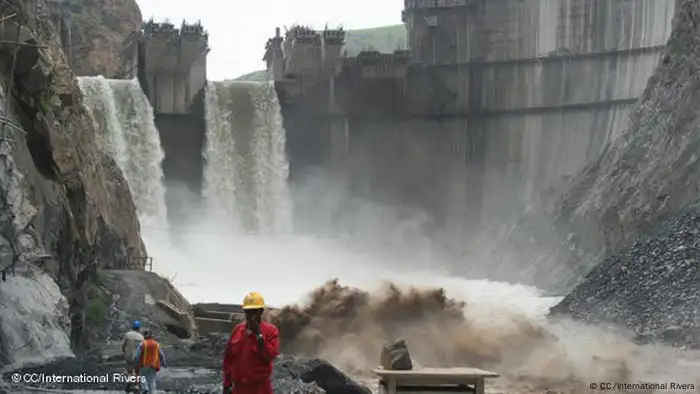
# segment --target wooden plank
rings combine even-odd
[[[457,379],[492,378],[501,377],[498,373],[475,368],[463,367],[453,367],[451,368],[423,368],[411,370],[388,370],[381,368],[373,369],[372,372],[383,378],[388,378],[390,377],[399,379],[404,378],[423,378],[438,379],[442,378]]]

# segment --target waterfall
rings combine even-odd
[[[283,128],[281,111],[274,84],[270,82],[214,82],[207,86],[206,101],[207,146],[205,152],[204,195],[211,213],[220,219],[224,215],[227,221],[235,223],[237,231],[244,233],[266,234],[287,232],[291,230],[291,206],[287,180],[289,170],[285,150],[285,132]]]
[[[136,79],[130,80],[106,79],[102,77],[79,77],[79,83],[85,98],[84,103],[93,115],[98,132],[97,141],[98,145],[103,151],[114,159],[122,170],[127,181],[141,222],[155,226],[164,226],[167,222],[167,214],[165,202],[165,191],[161,163],[164,157],[157,129],[154,122],[153,110]]]

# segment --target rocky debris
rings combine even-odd
[[[193,324],[190,305],[167,280],[153,273],[134,270],[98,270],[96,279],[89,288],[87,312],[87,326],[90,349],[104,361],[121,360],[121,342],[125,334],[129,331],[134,320],[139,320],[145,329],[152,331],[155,337],[168,352],[168,362],[170,366],[208,368],[219,369],[220,361],[212,362],[213,359],[220,359],[222,353],[202,351],[207,346],[194,346],[197,332]],[[173,314],[172,310],[183,311],[183,315]],[[163,303],[170,305],[168,310],[162,308]]]
[[[112,307],[119,311],[120,318],[117,326],[121,335],[129,329],[132,321],[137,320],[141,321],[148,326],[159,328],[153,333],[159,335],[169,333],[183,339],[195,337],[196,333],[191,313],[191,306],[167,280],[151,272],[124,270],[101,270],[99,274],[102,282],[109,290],[113,303]]]
[[[656,233],[642,237],[627,250],[610,257],[592,270],[576,288],[551,310],[553,314],[568,314],[575,318],[589,322],[602,322],[622,325],[633,331],[641,342],[662,342],[675,346],[700,347],[700,289],[697,285],[700,281],[700,206],[696,205],[676,218],[669,221]]]
[[[16,15],[4,21],[5,25],[21,26],[20,35],[1,37],[5,39],[19,38],[23,45],[16,53],[7,46],[0,47],[0,66],[4,71],[4,92],[0,97],[3,128],[0,132],[0,196],[6,207],[0,217],[0,262],[4,280],[12,280],[11,271],[32,271],[29,265],[40,267],[57,282],[69,305],[71,343],[76,351],[88,348],[87,323],[88,296],[98,267],[129,268],[143,268],[145,250],[129,188],[115,162],[99,151],[95,142],[95,130],[83,105],[79,87],[67,64],[53,24],[43,19],[36,19],[24,9],[25,1],[9,0],[0,5],[7,15]],[[26,344],[30,347],[41,345],[41,341]],[[3,324],[3,334],[8,334],[9,326]],[[28,298],[21,293],[11,296]],[[6,28],[2,33],[13,31]]]
[[[382,367],[388,370],[409,370],[413,369],[413,365],[408,348],[404,340],[400,339],[390,343],[388,343],[383,346],[380,358]]]

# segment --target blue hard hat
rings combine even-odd
[[[141,322],[137,320],[133,322],[132,327],[134,329],[139,329],[141,326]]]

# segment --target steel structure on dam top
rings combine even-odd
[[[368,113],[362,105],[354,105],[351,101],[368,102],[365,98],[347,100],[340,96],[355,96],[372,83],[393,89],[390,112],[393,117],[418,117],[431,116],[462,117],[531,109],[538,111],[549,108],[635,101],[656,64],[670,32],[675,0],[407,0],[401,16],[407,30],[408,48],[382,54],[368,48],[355,58],[342,54],[345,33],[342,29],[317,31],[307,27],[295,26],[281,38],[279,32],[267,42],[264,58],[280,92],[287,100],[320,89],[330,91],[329,103],[344,102],[343,114],[360,117]],[[505,92],[514,97],[501,105],[495,97]],[[333,114],[338,112],[337,104],[327,108]],[[557,84],[566,92],[554,90]]]
[[[188,114],[194,99],[206,85],[206,57],[209,51],[208,40],[208,34],[200,23],[188,24],[183,21],[179,29],[169,22],[156,23],[151,20],[143,24],[141,35],[138,40],[138,66],[139,78],[149,100],[154,108],[156,114]]]

